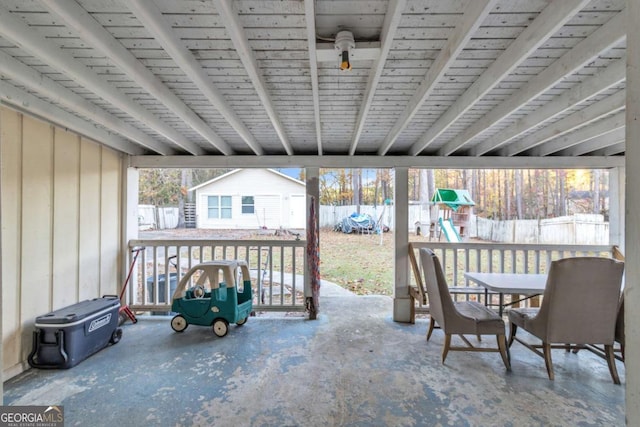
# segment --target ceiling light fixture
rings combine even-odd
[[[335,42],[335,47],[340,53],[340,63],[339,68],[343,71],[348,71],[352,69],[350,61],[350,50],[355,48],[355,42],[353,34],[349,31],[341,31],[336,35]]]

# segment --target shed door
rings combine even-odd
[[[305,212],[306,206],[306,195],[291,195],[290,198],[290,204],[289,202],[290,212],[289,223],[291,228],[306,229],[306,216]]]

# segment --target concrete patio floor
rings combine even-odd
[[[443,334],[437,329],[429,343],[425,340],[428,319],[419,319],[415,325],[392,322],[392,298],[381,296],[342,296],[324,296],[321,301],[321,317],[316,321],[274,315],[253,317],[242,327],[232,326],[228,336],[218,339],[209,328],[194,326],[179,334],[172,331],[168,317],[144,317],[136,324],[126,323],[121,342],[105,349],[69,370],[30,370],[4,383],[4,402],[8,405],[64,405],[66,426],[440,426],[533,426],[624,425],[625,366],[617,364],[623,385],[613,385],[605,361],[584,350],[576,354],[553,350],[556,381],[548,380],[542,359],[515,342],[511,350],[513,372],[506,372],[498,353],[450,352],[445,365],[440,363]]]

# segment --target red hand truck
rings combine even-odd
[[[121,306],[119,310],[120,322],[121,324],[125,322],[127,318],[131,320],[133,324],[137,323],[137,319],[135,315],[123,299],[134,268],[136,262],[140,252],[146,249],[145,247],[134,247],[131,251],[131,253],[135,254],[132,261],[125,281],[120,295]]]

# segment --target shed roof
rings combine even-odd
[[[236,169],[214,178],[208,181],[202,183],[187,190],[190,191],[188,192],[197,190],[210,184],[216,182],[223,180],[230,176],[239,173],[244,169]],[[304,182],[291,177],[276,170],[272,169],[264,169],[269,172],[277,175],[284,179],[289,180],[298,184],[305,187],[307,186]]]

